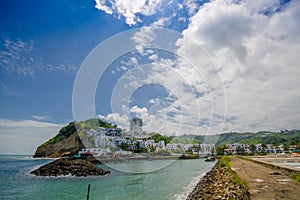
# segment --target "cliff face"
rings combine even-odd
[[[47,157],[52,158],[66,156],[73,155],[75,154],[84,147],[84,146],[80,138],[77,133],[77,132],[72,133],[70,136],[59,141],[55,143],[51,143],[39,146],[36,151],[33,157]]]
[[[84,143],[91,148],[94,144],[93,137],[88,136],[86,133],[87,130],[94,129],[94,130],[100,127],[110,128],[117,127],[110,124],[99,119],[89,119],[84,121],[79,122],[73,121],[75,122],[71,122],[66,126],[61,128],[57,135],[38,147],[33,157],[46,157],[53,158],[65,156],[71,156],[76,154],[83,148],[85,148]]]

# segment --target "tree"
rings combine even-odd
[[[199,145],[193,145],[193,147],[192,148],[197,151],[198,154],[198,156],[201,150],[201,146]]]
[[[300,150],[300,143],[299,141],[296,147],[297,150]]]
[[[291,140],[290,138],[289,144],[292,145],[297,145],[298,142],[299,144],[299,140],[295,139],[297,138],[292,138]]]
[[[286,151],[288,151],[289,147],[287,144],[284,144],[283,146],[283,150]]]
[[[154,140],[156,143],[163,140],[165,141],[165,144],[167,144],[171,142],[171,138],[166,136],[164,136],[158,133],[152,133],[152,134],[151,138],[154,139]]]
[[[228,147],[225,145],[220,145],[222,146],[217,146],[216,149],[216,154],[219,155],[224,155],[225,149]]]
[[[123,150],[128,151],[130,150],[129,145],[130,144],[124,143],[122,141],[121,145],[118,146]]]
[[[262,148],[262,153],[265,153],[266,151],[267,145],[264,143],[263,142],[261,146]]]
[[[253,143],[251,146],[250,144],[250,148],[249,146],[251,152],[254,153],[255,153],[256,149],[256,147]]]
[[[244,154],[245,150],[243,147],[239,146],[236,148],[236,150],[237,154],[242,155],[240,154]]]
[[[140,144],[139,142],[136,142],[136,151],[139,152],[140,152],[141,149]]]

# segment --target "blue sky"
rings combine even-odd
[[[122,55],[107,67],[97,86],[95,94],[95,116],[127,128],[129,118],[136,116],[143,118],[146,130],[160,131],[165,134],[181,134],[186,133],[207,134],[231,131],[247,131],[295,129],[299,128],[300,113],[298,108],[300,100],[299,83],[299,57],[297,53],[300,49],[299,1],[265,0],[259,1],[242,0],[238,1],[228,0],[202,1],[198,0],[141,0],[137,1],[123,0],[81,0],[47,1],[31,0],[26,1],[14,0],[2,0],[0,9],[0,153],[33,153],[36,146],[55,135],[58,129],[73,119],[72,98],[75,81],[83,62],[95,47],[110,38],[129,30],[136,30],[136,35],[127,41],[136,43],[136,51]],[[176,47],[173,53],[153,48],[147,49],[147,44],[154,41],[155,33],[152,29],[157,27],[171,29],[182,36],[181,40],[175,41]],[[130,96],[124,98],[125,92],[134,91]],[[103,56],[99,55],[99,67]],[[114,109],[112,101],[117,101]],[[171,38],[162,38],[167,41]]]

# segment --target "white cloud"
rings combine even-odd
[[[1,86],[0,89],[1,93],[5,96],[22,96],[22,94],[18,92],[13,89],[10,88],[6,85],[2,83],[0,85]]]
[[[31,117],[32,119],[40,121],[47,121],[51,118],[50,117],[46,116],[41,116],[35,115]]]
[[[199,10],[191,19],[190,26],[182,33],[198,41],[206,49],[215,63],[225,82],[227,97],[227,111],[228,119],[233,119],[225,125],[225,130],[232,131],[236,130],[246,131],[292,129],[299,128],[299,123],[300,113],[294,109],[300,106],[299,96],[300,72],[299,68],[300,60],[296,52],[300,52],[300,25],[298,22],[300,5],[300,1],[292,1],[282,7],[279,1],[240,1],[237,3],[231,0],[216,0],[205,4]],[[181,49],[185,48],[191,50],[193,47],[186,43],[183,43]]]
[[[155,62],[138,67],[138,59],[130,58],[136,63],[119,81],[114,90],[114,94],[118,94],[116,109],[110,117],[114,116],[125,124],[129,111],[136,111],[148,121],[147,131],[153,131],[161,130],[165,133],[177,134],[190,133],[215,133],[221,130],[226,105],[227,116],[224,131],[247,131],[293,129],[299,128],[300,113],[295,108],[299,108],[300,98],[299,91],[300,71],[298,67],[300,63],[300,58],[297,54],[300,50],[300,25],[297,21],[300,17],[300,1],[292,1],[283,6],[277,1],[265,1],[255,4],[248,1],[216,0],[207,3],[195,11],[190,2],[191,10],[195,15],[191,17],[189,26],[183,33],[184,37],[177,41],[178,49],[177,54],[194,64],[194,66],[179,58],[174,59],[160,58],[158,52],[146,52],[145,47],[150,46],[157,38],[150,28],[145,28],[132,38],[136,45],[137,51],[143,56],[147,55],[149,60]],[[127,105],[130,100],[125,95],[129,96],[138,88],[151,83],[160,84],[170,92],[168,104],[165,99],[152,99],[150,108],[145,108],[134,105],[130,108],[124,109],[120,105]],[[195,44],[190,38],[202,45],[200,46]],[[226,89],[226,103],[224,88]],[[215,66],[210,62],[211,58]],[[208,52],[210,58],[206,57]]]
[[[135,33],[131,39],[136,45],[135,47],[139,54],[144,55],[144,48],[147,47],[151,46],[152,43],[155,39],[155,34],[153,33],[153,29],[150,27],[145,27],[141,28],[141,31]]]
[[[15,73],[21,76],[36,77],[38,72],[45,71],[75,71],[79,67],[72,63],[54,64],[49,63],[45,62],[41,56],[37,55],[36,50],[34,46],[34,42],[31,40],[26,41],[18,40],[14,41],[8,38],[1,41],[0,46],[2,50],[0,50],[0,66],[6,71],[10,73]]]
[[[97,116],[101,119],[110,123],[118,125],[118,127],[119,127],[123,128],[128,129],[129,123],[129,119],[127,115],[126,114],[118,113],[110,113],[106,116],[100,115]]]
[[[94,6],[98,9],[110,15],[116,16],[119,19],[125,19],[125,23],[129,25],[134,25],[138,23],[146,22],[147,26],[160,27],[168,26],[172,23],[172,19],[177,19],[175,26],[177,26],[179,22],[186,22],[188,17],[193,15],[196,13],[203,1],[195,0],[157,0],[135,0],[137,1],[129,0],[95,0],[96,5]]]
[[[149,26],[153,27],[163,27],[170,24],[170,18],[164,17],[162,18],[161,18],[154,22]]]
[[[123,17],[125,18],[125,22],[129,25],[133,25],[140,21],[139,17],[137,16],[140,15],[149,16],[154,14],[161,1],[162,0],[140,0],[136,1],[128,0],[113,0],[109,1],[103,0],[95,0],[96,4],[96,8],[105,12],[108,14],[112,14],[114,13],[119,17],[117,18]]]
[[[112,14],[113,14],[112,8],[111,10],[108,6],[105,5],[105,1],[107,0],[94,0],[96,1],[96,5],[95,7],[100,10],[104,11],[106,13],[111,15]]]
[[[189,13],[191,15],[195,14],[195,13],[199,8],[199,4],[198,6],[199,0],[184,0],[183,3],[184,6],[186,6]],[[182,8],[182,5],[181,6]]]
[[[132,113],[134,113],[135,116],[139,118],[143,119],[144,122],[147,122],[149,117],[148,110],[146,107],[143,107],[141,108],[137,106],[132,106],[134,107],[131,107],[129,111]]]
[[[57,134],[58,130],[64,125],[60,124],[56,124],[52,123],[42,122],[31,120],[18,120],[0,119],[0,153],[5,154],[7,153],[12,154],[33,154],[37,147]]]

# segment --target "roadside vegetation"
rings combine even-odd
[[[241,187],[242,188],[246,188],[246,182],[244,181],[230,168],[231,164],[231,157],[227,156],[222,156],[220,161],[220,165],[223,169],[225,166],[228,170],[230,174],[233,178],[234,182],[235,183]]]
[[[292,174],[292,179],[296,180],[296,181],[300,182],[300,172]]]

